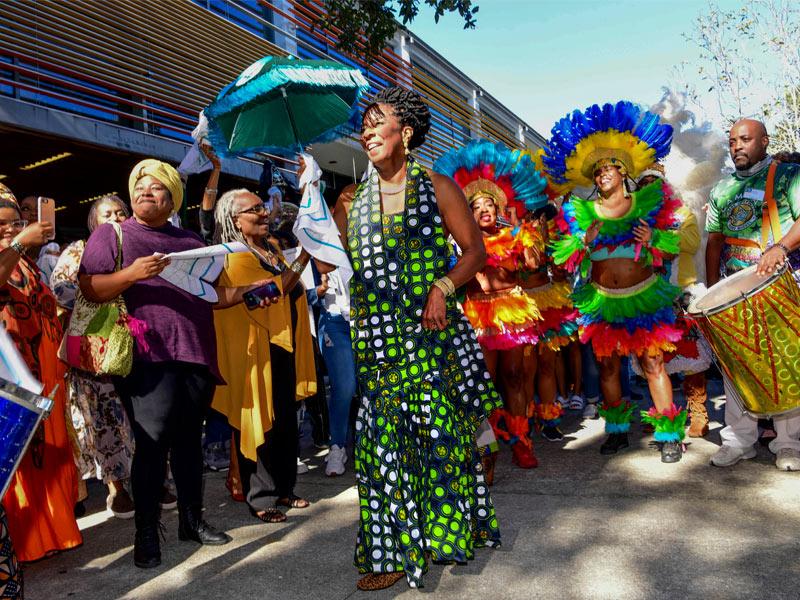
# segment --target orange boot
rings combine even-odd
[[[513,416],[507,413],[505,418],[509,433],[512,435],[512,444],[513,462],[521,468],[526,469],[534,468],[538,466],[538,461],[534,453],[533,443],[529,436],[530,429],[527,417],[523,416]]]

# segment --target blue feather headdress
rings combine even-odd
[[[488,194],[495,200],[502,212],[508,207],[516,208],[517,216],[522,217],[526,211],[534,211],[547,204],[548,199],[544,192],[546,185],[545,177],[536,169],[530,155],[518,150],[511,150],[499,143],[493,143],[487,140],[473,140],[460,149],[451,150],[437,160],[433,167],[436,172],[452,177],[462,189],[470,202],[479,193]]]
[[[543,161],[549,175],[555,182],[573,186],[594,186],[593,175],[596,163],[604,159],[624,167],[628,175],[635,178],[647,167],[668,154],[673,134],[672,126],[660,122],[657,115],[641,109],[629,101],[620,101],[614,105],[607,103],[602,106],[592,105],[583,112],[577,110],[563,118],[554,125]]]

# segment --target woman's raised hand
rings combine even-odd
[[[200,143],[199,146],[204,155],[209,159],[212,164],[214,170],[221,170],[221,162],[210,144]]]
[[[600,229],[603,224],[598,220],[594,220],[586,231],[584,238],[584,243],[587,245],[591,243],[596,239],[599,234]]]
[[[15,241],[21,244],[24,248],[42,246],[53,238],[54,234],[54,224],[47,222],[40,222],[36,221],[28,225],[15,237]]]
[[[652,239],[652,230],[647,222],[640,218],[639,220],[641,224],[633,228],[634,237],[637,242],[642,244],[646,246],[649,245]]]

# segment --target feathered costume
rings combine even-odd
[[[546,183],[545,179],[534,167],[529,157],[522,157],[519,150],[512,151],[502,145],[483,140],[476,140],[459,149],[448,152],[435,163],[434,170],[453,178],[462,189],[470,202],[478,196],[489,196],[495,201],[499,214],[508,209],[521,218],[529,210],[534,210],[546,204],[547,198],[543,193]],[[539,340],[541,313],[529,296],[518,286],[506,290],[468,295],[463,304],[464,311],[474,328],[479,342],[489,350],[507,350],[521,345],[534,344]],[[532,248],[543,253],[545,246],[544,237],[536,228],[524,225],[504,228],[494,235],[483,238],[487,255],[487,266],[516,271],[523,269],[525,249]]]
[[[676,211],[680,206],[670,187],[660,180],[632,194],[631,206],[626,214],[618,218],[607,218],[597,212],[594,202],[575,197],[564,203],[557,221],[563,235],[553,246],[553,260],[573,272],[579,271],[584,281],[573,292],[573,300],[579,312],[580,340],[592,343],[596,357],[673,351],[682,333],[675,325],[675,315],[671,305],[681,290],[657,273],[634,286],[621,289],[605,288],[587,279],[592,262],[624,257],[656,268],[663,265],[665,255],[676,255],[679,251]],[[581,112],[576,110],[555,125],[543,159],[549,175],[558,184],[592,187],[595,169],[603,165],[614,165],[624,174],[635,178],[656,160],[668,154],[672,135],[672,126],[659,123],[658,116],[640,109],[630,102],[621,101],[616,104],[594,105]],[[605,418],[607,433],[623,433],[629,430],[632,407],[624,403],[612,405],[607,400],[600,412]],[[633,230],[643,219],[652,230],[652,238],[647,245],[636,242]],[[585,240],[586,232],[595,221],[600,223],[598,236],[587,246]]]
[[[459,149],[448,152],[435,163],[434,169],[453,178],[462,189],[470,204],[479,197],[492,197],[500,216],[508,209],[520,219],[529,211],[534,211],[546,206],[548,199],[544,192],[546,180],[534,166],[529,155],[485,140],[476,140]],[[482,293],[469,293],[463,303],[463,309],[475,329],[479,342],[489,350],[506,350],[523,345],[536,344],[545,332],[542,327],[543,316],[534,299],[519,286],[504,290]],[[545,258],[546,246],[544,234],[535,223],[524,223],[516,226],[503,228],[495,235],[484,237],[488,266],[519,273],[525,269],[525,251],[532,250]],[[496,436],[513,445],[520,442],[532,451],[532,445],[528,435],[530,428],[527,415],[516,415],[507,410],[495,410],[488,419]]]
[[[542,315],[542,319],[539,323],[540,330],[539,334],[540,350],[545,347],[556,351],[577,339],[577,323],[578,313],[571,300],[572,287],[568,281],[554,279],[545,284],[535,287],[525,287],[525,291],[533,298]],[[555,201],[566,194],[570,188],[569,184],[557,184],[546,174],[542,160],[544,150],[540,149],[533,153],[524,150],[521,156],[529,156],[536,169],[544,175],[547,184],[544,191],[550,202],[549,206],[557,213]],[[558,236],[558,228],[555,221],[548,216],[546,237],[548,241],[555,240]],[[552,244],[547,244],[548,263],[552,264]]]

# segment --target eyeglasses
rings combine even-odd
[[[9,227],[9,226],[13,228],[20,229],[24,228],[28,225],[28,221],[24,219],[18,219],[16,220],[7,221],[5,220],[0,220],[0,227]]]
[[[260,203],[251,207],[247,209],[242,210],[235,214],[239,215],[246,213],[259,215],[263,215],[268,213],[269,211],[268,207],[264,203]]]

